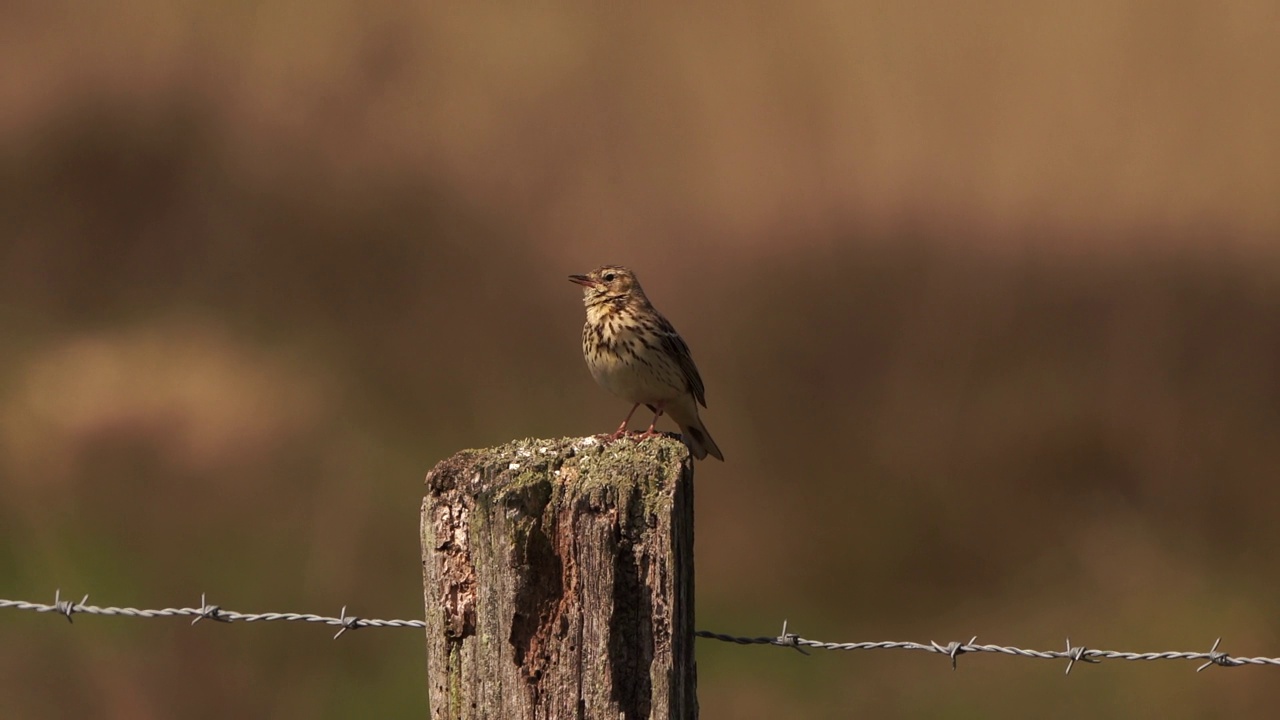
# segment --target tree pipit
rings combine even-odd
[[[669,322],[652,306],[633,273],[622,266],[604,266],[584,275],[570,275],[569,280],[583,286],[586,321],[583,331],[583,352],[591,374],[599,384],[612,393],[634,404],[624,421],[608,439],[622,438],[635,411],[642,403],[655,413],[653,421],[640,438],[652,437],[658,417],[665,413],[679,425],[684,442],[696,459],[703,459],[709,454],[723,461],[724,457],[698,417],[697,404],[706,405],[704,387],[687,345]]]

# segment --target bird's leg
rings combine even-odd
[[[606,440],[616,440],[622,437],[626,433],[626,429],[629,422],[634,413],[640,404],[636,403],[633,407],[624,420],[615,432],[607,436]]]
[[[655,408],[655,412],[653,420],[647,430],[637,437],[642,440],[651,437],[655,435],[655,428],[657,420],[664,413],[664,408],[660,405]]]

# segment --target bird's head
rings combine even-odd
[[[592,271],[585,275],[570,275],[568,280],[584,286],[584,304],[588,306],[600,303],[632,298],[644,298],[644,294],[633,272],[623,266],[607,265]]]

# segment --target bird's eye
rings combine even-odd
[[[603,276],[603,280],[607,282],[612,282],[616,277],[614,273],[607,273]]]

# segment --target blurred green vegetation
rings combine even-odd
[[[691,345],[709,389],[705,419],[729,460],[698,465],[698,627],[749,636],[776,633],[784,616],[803,636],[830,641],[968,639],[1046,649],[1072,642],[1123,650],[1206,649],[1216,636],[1231,654],[1280,656],[1275,468],[1280,466],[1280,121],[1278,11],[1271,3],[1151,8],[1132,2],[945,9],[863,2],[775,9],[753,2],[729,12],[645,5],[594,8],[343,2],[191,5],[142,1],[127,5],[21,4],[0,11],[0,123],[0,597],[50,601],[54,588],[107,605],[191,606],[200,598],[241,611],[304,611],[412,618],[422,614],[417,518],[424,472],[455,450],[530,436],[581,435],[611,429],[627,408],[592,383],[579,356],[580,295],[564,278],[608,261],[630,264]],[[204,625],[0,614],[0,691],[7,718],[422,717],[428,713],[422,638],[414,632],[369,629],[340,639],[308,627]],[[1268,670],[1209,671],[1187,682],[1192,667],[1109,663],[1061,677],[1061,665],[998,657],[964,657],[957,673],[925,655],[797,654],[702,641],[698,647],[702,718],[1256,716],[1275,706]]]

